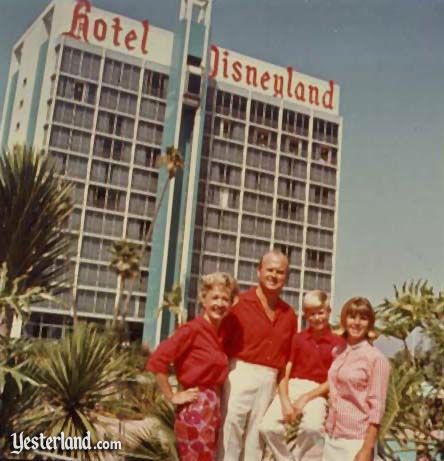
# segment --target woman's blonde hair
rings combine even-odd
[[[214,286],[220,286],[225,289],[226,289],[229,294],[231,303],[236,298],[239,292],[239,288],[238,283],[234,277],[230,274],[225,272],[215,272],[203,276],[200,278],[199,291],[199,300],[201,303],[207,292],[211,290]]]
[[[375,313],[372,306],[370,302],[367,298],[361,297],[353,297],[347,301],[343,306],[341,311],[340,320],[341,329],[338,333],[346,337],[346,319],[349,315],[353,316],[357,314],[369,320],[369,326],[367,334],[367,339],[371,341],[377,338],[377,334],[375,330]]]

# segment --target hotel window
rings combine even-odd
[[[223,272],[234,273],[234,260],[220,257],[211,255],[203,255],[203,263],[202,265],[203,269],[203,273],[206,274],[218,271]]]
[[[338,144],[338,124],[328,121],[317,118],[315,117],[313,127],[313,138],[321,141],[325,141],[332,144]]]
[[[110,293],[96,292],[96,298],[94,304],[94,312],[99,313],[105,314],[109,314],[109,315],[113,314],[115,302],[115,295]]]
[[[289,291],[288,289],[284,289],[282,297],[284,300],[286,302],[291,306],[296,309],[298,309],[297,308],[299,304],[299,293],[296,291]]]
[[[228,139],[237,141],[242,142],[244,141],[244,134],[245,126],[242,124],[234,121],[221,118],[217,117],[214,121],[214,135],[222,137]]]
[[[157,121],[162,122],[164,121],[166,105],[160,101],[150,99],[142,98],[140,106],[140,116],[146,118]]]
[[[249,147],[247,153],[247,165],[265,170],[275,173],[275,169],[276,155],[272,153]]]
[[[287,153],[298,157],[307,158],[308,150],[308,142],[304,140],[290,136],[286,135],[282,135],[281,140],[281,144],[280,148],[281,152]]]
[[[311,185],[309,192],[309,199],[311,202],[328,206],[335,206],[335,190],[326,188],[325,187],[315,186]]]
[[[110,59],[106,59],[105,64],[103,78],[104,83],[107,83],[134,91],[138,91],[140,70],[137,66],[135,66]]]
[[[266,238],[271,238],[271,219],[260,218],[256,216],[252,216],[244,214],[242,217],[242,222],[241,229],[242,233],[246,234],[255,235]]]
[[[55,106],[54,113],[54,120],[65,124],[74,125],[81,128],[92,129],[93,125],[93,119],[94,113],[93,109],[91,109],[70,103],[65,102],[57,101]]]
[[[249,189],[257,190],[258,191],[272,194],[274,191],[274,176],[251,170],[246,170],[245,177],[245,181],[244,186]]]
[[[70,215],[64,223],[63,227],[70,231],[72,231],[76,232],[80,230],[81,216],[81,210],[77,208],[74,208],[74,209]]]
[[[167,92],[168,76],[157,72],[146,69],[144,72],[142,93],[165,99]]]
[[[56,147],[83,153],[87,154],[89,152],[90,140],[91,135],[90,134],[62,127],[54,126],[51,132],[50,142],[50,146]]]
[[[62,58],[61,67],[62,72],[64,72],[75,75],[79,75],[80,71],[81,57],[82,52],[79,50],[67,47],[64,47],[63,52]]]
[[[294,158],[288,157],[281,154],[279,164],[279,172],[288,176],[297,177],[297,178],[306,179],[307,173],[307,164],[305,161]]]
[[[123,141],[118,140],[114,140],[110,138],[106,138],[101,136],[96,136],[93,154],[94,156],[104,158],[111,158],[118,161],[125,162],[129,162],[131,154],[131,143]]]
[[[285,244],[277,243],[274,247],[279,250],[286,255],[288,259],[291,266],[299,266],[299,268],[302,264],[302,251],[300,247],[297,247],[289,244]]]
[[[137,145],[135,152],[135,157],[134,161],[136,165],[156,169],[157,171],[157,163],[159,156],[160,158],[161,153],[160,149],[152,147]]]
[[[81,257],[86,259],[103,261],[104,262],[109,262],[111,257],[110,250],[112,246],[112,241],[106,239],[87,236],[84,236],[82,244]]]
[[[162,127],[158,125],[146,122],[141,121],[138,125],[137,135],[137,139],[142,142],[153,144],[161,145],[162,141],[162,137],[163,131]]]
[[[331,291],[331,276],[328,274],[321,274],[316,272],[312,272],[306,271],[304,275],[304,289],[307,290],[319,289],[329,292]]]
[[[241,238],[240,242],[239,253],[240,256],[257,260],[259,260],[270,248],[269,242],[260,240],[249,239],[245,238]]]
[[[296,243],[302,243],[303,237],[303,227],[292,224],[294,223],[285,222],[277,220],[275,226],[275,239],[283,241],[290,241]]]
[[[103,234],[116,237],[122,237],[123,227],[123,218],[119,216],[89,210],[86,212],[85,223],[85,232],[89,232],[99,234]]]
[[[283,115],[282,126],[283,130],[288,132],[293,133],[304,136],[308,136],[309,126],[309,116],[304,114],[298,113],[284,108]]]
[[[306,257],[305,262],[307,267],[316,269],[325,270],[332,270],[332,255],[329,253],[322,252],[314,250],[308,249],[306,251]]]
[[[147,216],[151,216],[154,214],[156,199],[153,197],[147,196],[145,195],[132,193],[130,198],[129,211],[130,213],[146,217]]]
[[[208,252],[219,253],[226,255],[235,255],[236,251],[236,237],[228,235],[217,233],[206,232],[204,240],[204,250]]]
[[[333,232],[328,231],[319,229],[311,228],[309,227],[307,231],[307,244],[312,246],[329,249],[333,249]]]
[[[277,128],[278,124],[279,108],[265,103],[254,100],[253,99],[251,103],[250,118],[251,122],[275,128]]]
[[[89,104],[95,104],[97,91],[97,85],[91,83],[79,82],[72,78],[64,76],[60,76],[59,79],[57,92],[57,96],[62,97],[68,99],[73,99],[79,101],[85,102]]]
[[[111,114],[106,112],[100,111],[97,122],[97,130],[111,134],[114,134],[122,137],[131,138],[133,137],[134,129],[134,120],[120,115]]]
[[[319,225],[324,227],[333,228],[334,226],[334,212],[330,210],[323,209],[313,206],[309,206],[308,215],[308,221],[310,224]]]
[[[277,133],[273,132],[260,128],[254,126],[250,126],[249,130],[248,143],[256,145],[260,147],[265,147],[269,149],[276,149],[277,145]]]
[[[303,222],[304,218],[304,206],[301,204],[293,202],[290,202],[286,200],[278,199],[277,202],[277,207],[276,216],[283,219],[287,219],[293,221]]]
[[[270,197],[254,194],[249,192],[245,192],[244,195],[243,206],[243,210],[260,214],[265,215],[272,215],[273,211],[273,199]]]
[[[100,72],[100,67],[101,57],[97,55],[91,54],[83,51],[80,76],[93,80],[98,80]]]
[[[337,185],[336,184],[336,170],[333,168],[324,167],[319,165],[313,164],[311,167],[310,179],[313,181],[333,186]]]
[[[212,161],[210,171],[210,179],[214,181],[221,182],[233,186],[241,186],[241,169],[234,166]]]
[[[207,201],[208,204],[214,205],[219,207],[223,209],[231,208],[232,209],[238,209],[239,205],[239,199],[240,195],[239,191],[224,187],[214,186],[216,185],[210,185],[208,188],[208,193],[206,197],[204,197],[202,201]]]
[[[140,219],[130,218],[128,219],[127,234],[127,238],[142,241],[145,237],[149,230],[151,223],[151,221],[144,219]]]
[[[278,180],[278,194],[285,197],[292,198],[303,201],[305,198],[305,191],[306,187],[304,183],[298,181],[280,177]]]
[[[312,152],[312,159],[318,162],[327,163],[333,165],[337,165],[337,149],[331,147],[320,145],[322,144],[313,143]]]
[[[107,162],[99,161],[94,161],[92,165],[91,172],[91,180],[101,182],[107,184],[118,186],[126,187],[128,180],[128,168],[118,165],[111,164]]]
[[[245,120],[246,116],[246,111],[247,99],[244,97],[230,93],[221,91],[218,91],[216,98],[216,112],[225,115],[240,119]]]
[[[125,193],[118,191],[98,186],[90,186],[88,193],[88,200],[87,204],[90,206],[116,211],[124,211],[125,207]]]
[[[156,173],[139,169],[134,169],[132,179],[132,188],[137,189],[143,191],[151,192],[152,194],[156,194],[157,190],[158,178],[158,174]]]
[[[239,260],[237,279],[245,281],[252,282],[253,282],[257,280],[257,265],[256,261],[255,263]]]
[[[74,183],[74,188],[72,194],[72,198],[75,204],[83,204],[85,188],[83,184],[78,183]]]
[[[238,214],[223,210],[208,209],[206,214],[205,225],[211,228],[217,229],[221,229],[233,232],[237,232],[238,218]]]
[[[213,139],[212,149],[209,153],[212,158],[227,161],[241,165],[243,158],[243,146],[236,145],[219,139]]]

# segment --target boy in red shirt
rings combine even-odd
[[[307,329],[294,335],[288,362],[286,368],[285,375],[279,384],[278,393],[264,416],[260,428],[260,433],[270,448],[276,461],[301,461],[305,453],[324,438],[323,429],[326,412],[326,400],[322,397],[312,400],[305,408],[299,426],[298,436],[291,451],[285,440],[285,423],[289,423],[295,420],[296,414],[291,402],[305,393],[317,387],[327,379],[327,374],[333,359],[332,350],[337,346],[344,344],[343,338],[332,333],[329,324],[330,308],[328,295],[324,292],[319,290],[314,290],[307,293],[304,298],[303,311],[308,325]]]

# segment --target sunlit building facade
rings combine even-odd
[[[168,334],[174,322],[167,313],[157,314],[164,294],[178,283],[182,286],[185,308],[190,318],[198,312],[197,292],[199,275],[217,270],[233,272],[244,289],[255,282],[258,259],[270,248],[279,248],[288,255],[291,269],[283,297],[299,311],[304,290],[319,288],[333,292],[342,119],[339,114],[339,86],[333,82],[321,80],[210,44],[211,2],[195,1],[181,2],[177,29],[173,32],[154,27],[146,19],[134,20],[95,8],[88,1],[50,3],[13,48],[0,136],[3,147],[22,142],[46,150],[55,161],[59,174],[73,182],[75,208],[65,230],[71,236],[70,285],[63,294],[65,305],[34,306],[31,321],[23,328],[29,335],[49,337],[59,336],[70,325],[73,302],[81,316],[101,321],[111,317],[120,287],[116,276],[109,268],[111,242],[124,239],[140,244],[153,220],[157,200],[167,179],[165,172],[157,168],[156,161],[169,145],[179,148],[186,163],[166,192],[154,229],[153,238],[142,261],[141,274],[130,303],[129,319],[134,335],[153,343]]]

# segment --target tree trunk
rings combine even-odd
[[[121,276],[121,275],[118,276],[119,284],[119,288],[117,300],[115,303],[113,315],[112,325],[113,329],[116,325],[117,320],[120,312],[120,305],[121,303],[124,286],[124,281]]]

